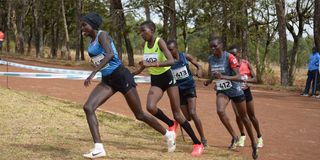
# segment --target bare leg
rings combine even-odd
[[[236,116],[236,119],[237,125],[239,129],[242,136],[245,135],[244,128],[241,118],[237,110],[237,108],[234,102],[232,100],[231,102],[232,106]]]
[[[192,118],[199,133],[201,138],[201,140],[206,140],[205,136],[204,135],[202,124],[200,119],[198,115],[197,116],[196,107],[196,97],[191,97],[193,98],[188,98],[188,109],[190,117]]]
[[[96,143],[101,143],[101,139],[100,136],[98,123],[97,118],[95,112],[98,107],[102,104],[109,98],[114,94],[114,92],[111,87],[102,83],[99,83],[93,90],[90,95],[83,108],[86,115],[87,120],[90,130],[93,140]]]
[[[223,124],[228,131],[230,135],[234,138],[236,138],[237,137],[230,123],[226,113],[226,108],[229,101],[229,98],[225,95],[221,93],[220,92],[217,96],[216,104],[217,108],[217,112],[220,119]]]
[[[260,137],[262,136],[259,126],[259,123],[255,115],[254,108],[254,104],[253,99],[252,101],[246,102],[247,110],[248,115],[257,133],[257,136]]]
[[[138,94],[136,88],[132,88],[124,95],[126,99],[127,103],[137,119],[146,123],[153,128],[159,132],[163,135],[165,135],[166,131],[166,129],[152,116],[144,112],[143,111],[141,105],[140,99]]]

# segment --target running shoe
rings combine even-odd
[[[263,140],[261,136],[259,139],[258,137],[258,141],[257,146],[258,148],[262,148],[263,146]]]
[[[169,132],[169,137],[168,135],[167,140],[168,152],[174,152],[176,148],[176,143],[175,139],[176,135],[175,137],[175,132],[171,131],[167,131]]]
[[[308,97],[309,95],[305,93],[302,93],[301,96]]]
[[[199,156],[203,153],[204,149],[204,148],[203,144],[194,144],[194,146],[193,150],[191,154],[193,155],[191,156]]]
[[[252,149],[253,150],[252,153],[252,157],[254,160],[258,159],[258,147],[257,146],[253,146]]]
[[[231,149],[235,149],[237,145],[238,139],[239,138],[235,137],[233,138],[232,138],[230,146],[227,148]]]
[[[202,143],[204,147],[209,147],[207,141],[207,139],[203,138],[205,139],[201,139],[201,143]]]
[[[237,146],[244,147],[245,143],[246,136],[240,136],[239,140],[237,144]]]
[[[93,159],[93,158],[97,158],[106,156],[106,153],[104,149],[100,150],[94,149],[92,149],[88,152],[90,153],[83,154],[83,157]]]

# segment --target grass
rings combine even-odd
[[[92,147],[92,141],[83,110],[80,104],[70,102],[28,92],[23,92],[5,89],[0,88],[0,99],[1,103],[0,112],[0,159],[17,159],[21,160],[30,159],[55,159],[59,160],[64,159],[83,159],[81,155]],[[154,160],[185,159],[183,160],[193,159],[190,154],[192,149],[190,138],[185,142],[182,141],[182,137],[178,137],[177,142],[177,149],[175,153],[166,153],[166,144],[162,136],[154,130],[142,123],[122,116],[97,111],[100,127],[100,131],[107,153],[106,159],[115,159],[146,160],[152,159]],[[213,147],[209,147],[199,159],[215,159],[219,160],[228,159],[243,159],[236,156],[231,152],[217,149]]]

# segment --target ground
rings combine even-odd
[[[254,98],[256,115],[259,121],[264,141],[264,147],[259,150],[259,159],[264,160],[287,159],[287,160],[320,159],[320,152],[317,148],[320,143],[319,134],[320,136],[320,99],[316,99],[308,97],[300,97],[298,92],[272,91],[252,87],[252,90]],[[13,78],[9,77],[7,82],[7,77],[0,77],[0,87],[4,88],[8,87],[12,89],[36,92],[46,95],[81,103],[85,102],[90,92],[98,82],[94,82],[91,86],[87,88],[83,86],[83,81],[72,80],[52,79],[45,80],[35,79]],[[198,94],[197,105],[197,111],[201,118],[204,128],[205,134],[208,140],[210,147],[215,147],[226,151],[231,139],[230,136],[220,121],[216,113],[215,106],[215,94],[211,86],[205,88],[198,82],[197,96]],[[125,115],[129,117],[134,117],[120,93],[116,93],[113,97],[100,107],[100,109],[109,111]],[[139,84],[137,88],[141,99],[142,105],[145,106],[146,102],[146,96],[149,88],[149,84]],[[250,157],[251,153],[249,137],[244,148],[237,148],[235,154],[243,155]],[[159,107],[166,113],[172,117],[170,113],[168,97],[165,95],[159,103]],[[18,60],[21,63],[42,66],[47,66],[63,68],[75,69],[75,67],[61,66],[45,64],[35,62]],[[238,131],[236,126],[234,114],[229,104],[228,109],[228,115],[235,130]],[[9,67],[9,71],[18,71],[33,72],[25,69]],[[0,64],[0,71],[6,71],[6,67]]]

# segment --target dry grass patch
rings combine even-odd
[[[80,104],[69,102],[27,92],[21,92],[0,88],[0,99],[1,103],[0,112],[0,159],[55,159],[59,160],[64,159],[83,159],[81,155],[92,147],[92,141],[83,110]],[[190,154],[192,149],[190,138],[187,142],[183,142],[181,137],[178,137],[177,148],[176,153],[166,153],[166,143],[161,135],[143,123],[124,117],[115,115],[110,113],[97,112],[100,125],[100,132],[107,151],[107,155],[106,159],[155,160],[182,159],[187,160],[192,158]],[[199,159],[240,159],[231,152],[219,150],[210,146]]]

